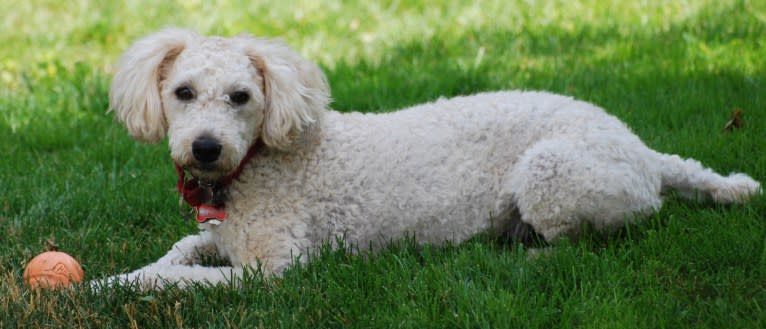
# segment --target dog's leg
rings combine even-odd
[[[239,285],[243,274],[243,267],[237,267],[226,266],[218,267],[209,267],[198,265],[174,265],[162,264],[155,262],[135,271],[129,273],[117,275],[101,280],[91,281],[91,287],[95,290],[100,290],[108,286],[118,285],[134,285],[139,288],[144,290],[155,289],[161,289],[169,285],[174,285],[180,287],[184,287],[191,283],[211,284],[212,285],[220,283]]]
[[[153,263],[133,272],[114,276],[105,279],[92,282],[91,286],[96,287],[115,284],[137,284],[144,289],[160,288],[167,283],[175,283],[183,286],[187,281],[196,281],[212,283],[227,281],[241,276],[242,270],[231,267],[211,267],[199,266],[204,260],[214,258],[216,254],[216,248],[209,233],[204,231],[199,234],[185,237],[172,246],[168,253]]]
[[[166,255],[157,260],[156,264],[175,265],[192,265],[202,263],[204,260],[214,258],[217,253],[213,240],[208,232],[203,231],[198,234],[188,236],[175,243],[171,248]]]
[[[515,201],[523,221],[529,224],[549,242],[563,236],[576,237],[584,223],[591,223],[596,230],[606,230],[618,228],[638,214],[651,212],[662,206],[659,194],[661,181],[659,173],[651,169],[640,159],[646,148],[638,149],[631,143],[629,152],[622,150],[622,143],[606,141],[578,141],[557,139],[538,142],[522,155],[504,183],[504,195],[508,195]]]
[[[234,266],[241,265],[260,269],[265,276],[280,276],[288,267],[296,262],[306,261],[308,254],[314,251],[316,246],[309,234],[315,234],[310,225],[316,220],[300,200],[292,200],[284,197],[281,202],[263,202],[259,204],[261,207],[254,211],[249,221],[232,222],[221,226],[217,233],[224,243],[220,245],[221,251],[227,255]]]

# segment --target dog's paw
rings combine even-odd
[[[147,276],[139,272],[134,272],[111,276],[106,278],[89,281],[88,284],[93,292],[101,292],[120,286],[132,288],[137,288],[141,290],[150,290],[158,288],[158,281]]]
[[[108,289],[111,287],[118,285],[122,282],[127,282],[127,275],[115,275],[117,276],[106,277],[108,278],[98,279],[92,280],[87,283],[91,290],[98,293]]]
[[[193,257],[185,252],[179,250],[175,248],[173,248],[164,256],[157,260],[156,264],[165,265],[189,265],[193,263],[194,257]]]

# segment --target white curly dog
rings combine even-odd
[[[202,232],[179,240],[159,261],[130,273],[111,277],[100,283],[136,282],[143,287],[160,288],[169,283],[183,285],[192,282],[237,282],[244,268],[260,266],[265,273],[278,275],[300,255],[305,255],[338,236],[361,247],[378,245],[411,234],[421,243],[439,244],[448,241],[461,241],[480,233],[522,235],[526,226],[549,241],[576,236],[585,225],[606,232],[660,208],[664,191],[671,189],[688,198],[736,204],[761,191],[759,183],[744,174],[719,175],[694,160],[660,153],[649,148],[620,121],[592,104],[544,92],[504,91],[441,100],[382,115],[328,111],[329,87],[321,70],[279,42],[244,35],[230,38],[200,36],[192,31],[170,28],[135,42],[120,59],[110,92],[111,107],[133,138],[154,143],[168,136],[171,155],[179,174],[178,190],[195,211]],[[228,261],[231,266],[203,266],[201,261],[212,254]]]

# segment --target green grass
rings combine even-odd
[[[556,246],[548,256],[528,260],[526,249],[482,237],[451,247],[420,247],[405,238],[373,258],[327,248],[279,279],[265,280],[254,273],[243,288],[197,286],[156,292],[139,292],[118,288],[99,294],[79,287],[61,292],[29,291],[20,278],[26,261],[42,250],[45,239],[53,239],[83,264],[88,280],[137,268],[157,259],[178,239],[196,230],[193,224],[178,217],[173,170],[166,145],[138,145],[106,111],[111,65],[129,42],[166,25],[193,27],[205,33],[231,35],[244,31],[263,36],[280,37],[325,69],[332,87],[336,110],[388,111],[445,96],[508,88],[552,90],[599,104],[626,122],[653,148],[695,158],[720,172],[743,171],[762,181],[766,179],[766,2],[741,0],[655,1],[505,1],[397,2],[305,1],[283,4],[273,1],[174,2],[38,1],[19,2],[0,0],[3,18],[0,24],[0,221],[0,328],[28,327],[160,328],[193,327],[361,327],[422,328],[464,327],[711,328],[766,328],[766,200],[762,196],[741,207],[691,203],[669,196],[663,209],[643,222],[613,236],[592,235]],[[721,130],[735,107],[744,110],[746,127],[729,133]]]

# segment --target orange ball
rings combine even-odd
[[[68,286],[73,283],[77,283],[82,281],[84,277],[84,272],[78,261],[66,253],[55,251],[48,251],[40,254],[33,258],[27,265],[23,274],[24,281],[33,289],[40,288],[56,288]]]

